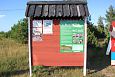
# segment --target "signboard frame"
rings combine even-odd
[[[84,27],[85,35],[84,39],[85,37],[84,42],[84,62],[83,71],[83,75],[86,76],[86,70],[87,66],[86,68],[87,60],[87,18],[85,18]],[[30,71],[29,69],[30,73],[30,77],[32,76],[32,64],[31,51],[32,51],[31,48],[31,33],[30,26],[31,22],[30,24],[31,21],[29,16],[28,19],[28,40],[29,54],[29,65]]]

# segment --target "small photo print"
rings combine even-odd
[[[33,20],[33,27],[42,27],[42,20]]]
[[[61,50],[72,50],[72,45],[61,45]]]
[[[74,34],[73,37],[73,43],[76,44],[83,44],[83,34]]]

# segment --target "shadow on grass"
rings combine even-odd
[[[79,67],[71,66],[67,67],[69,66],[39,66],[41,67],[37,66],[39,67],[32,67],[34,68],[33,73],[33,77],[76,77],[76,76],[78,73],[78,77],[81,77],[82,73],[81,74],[82,70],[83,67]]]
[[[108,57],[106,54],[106,48],[108,47],[105,46],[102,48],[97,47],[99,48],[88,48],[88,52],[87,65],[88,71],[89,69],[88,74],[90,74],[95,73],[102,70],[110,65],[111,60],[110,55]]]
[[[29,71],[29,69],[25,70],[22,70],[12,71],[0,72],[0,77],[11,77],[16,75],[20,75],[26,73],[30,72]]]

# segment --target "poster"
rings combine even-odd
[[[112,32],[110,33],[111,34],[111,36],[113,36],[113,37],[111,37],[111,65],[115,65],[115,21],[112,21],[111,25],[112,24],[113,29]],[[111,33],[112,33],[112,34]]]
[[[53,21],[51,20],[43,20],[43,34],[53,34],[53,29],[52,31],[53,27],[52,29],[53,25]]]
[[[35,41],[42,41],[42,20],[34,20],[33,22],[32,35],[32,40]]]
[[[64,20],[60,22],[60,47],[61,45],[60,50],[62,52],[83,52],[84,50],[84,21],[77,21],[73,20],[75,21],[71,20]]]

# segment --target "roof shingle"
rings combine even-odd
[[[69,18],[74,17],[85,17],[89,15],[89,13],[88,9],[87,4],[86,2],[74,1],[75,2],[71,1],[47,1],[49,2],[45,1],[31,1],[27,3],[26,14],[27,17],[46,17],[48,18],[53,17],[57,18],[55,17],[71,17]]]

